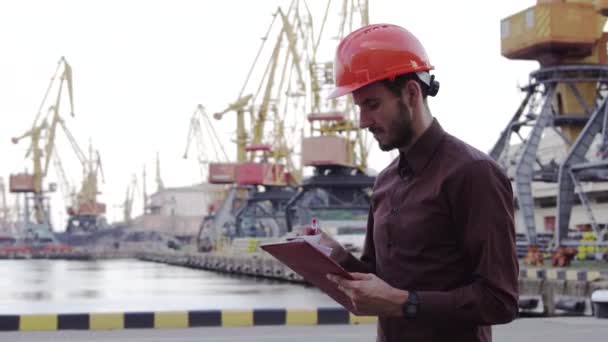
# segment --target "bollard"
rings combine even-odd
[[[594,316],[597,318],[608,318],[608,281],[597,281],[590,284],[591,300],[593,307]]]
[[[543,295],[543,285],[545,281],[541,279],[519,278],[519,285],[520,292],[519,301],[519,306],[520,314],[527,315],[525,314],[539,315],[544,314],[546,310],[544,303],[545,303]]]
[[[608,319],[608,290],[597,290],[592,293],[591,300],[592,301],[594,310],[594,314],[596,318]]]
[[[562,280],[551,279],[545,281],[542,292],[543,296],[543,300],[545,308],[545,312],[546,316],[554,316],[556,313],[555,300],[556,296],[559,296],[565,293],[566,281]]]

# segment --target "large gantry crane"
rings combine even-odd
[[[66,59],[62,57],[46,91],[39,109],[31,128],[20,136],[11,139],[15,145],[24,139],[29,139],[29,146],[25,157],[32,160],[32,172],[27,172],[10,175],[9,188],[12,193],[24,193],[25,202],[23,219],[26,233],[34,240],[49,240],[54,241],[50,216],[50,204],[48,193],[55,190],[56,184],[51,184],[45,190],[43,181],[47,175],[54,151],[56,131],[58,126],[64,121],[60,116],[60,107],[64,88],[67,88],[71,114],[73,117],[72,70]],[[52,90],[56,90],[56,96],[54,101],[49,107],[45,116],[43,112],[48,98]]]
[[[214,114],[214,119],[220,119],[229,112],[237,112],[237,149],[236,162],[209,163],[209,183],[227,184],[229,188],[224,200],[214,214],[204,219],[199,236],[199,250],[208,250],[221,244],[219,240],[228,241],[240,237],[279,237],[287,231],[285,219],[285,204],[295,193],[294,187],[301,179],[301,169],[293,158],[304,124],[304,107],[307,92],[303,62],[308,56],[301,55],[310,38],[302,28],[300,13],[301,1],[293,0],[286,13],[279,7],[276,11],[236,101],[220,112]],[[251,87],[250,82],[252,75],[260,76],[260,81],[256,88],[245,95]],[[267,65],[260,67],[258,61],[265,51],[269,55]],[[267,41],[275,43],[270,51],[263,49]]]
[[[89,145],[88,157],[84,154],[67,128],[63,127],[81,164],[83,177],[80,189],[72,199],[72,204],[66,209],[69,216],[66,232],[71,233],[89,233],[97,230],[109,228],[104,215],[106,212],[106,205],[98,201],[99,189],[99,178],[104,181],[103,169],[100,156],[99,151],[93,149],[92,144]]]
[[[61,114],[62,99],[66,88],[70,109],[70,116],[74,117],[74,108],[72,78],[72,69],[66,59],[62,57],[46,91],[31,129],[17,137],[11,139],[15,145],[25,138],[30,141],[26,156],[32,160],[32,173],[22,173],[10,175],[10,192],[25,193],[24,222],[27,233],[45,239],[54,240],[53,231],[50,218],[50,204],[48,193],[56,190],[56,183],[49,184],[48,188],[44,189],[44,180],[47,175],[52,161],[56,170],[61,188],[67,205],[68,219],[67,228],[68,232],[97,230],[104,221],[102,216],[105,211],[105,205],[97,202],[98,188],[98,174],[102,172],[99,153],[91,148],[88,158],[79,146]],[[83,179],[79,192],[73,191],[67,179],[61,160],[57,152],[57,131],[61,129],[81,163]],[[52,92],[56,92],[55,98],[43,115],[49,96]]]
[[[188,131],[187,142],[183,158],[188,160],[188,155],[193,144],[196,149],[197,155],[197,161],[199,165],[201,177],[201,181],[215,181],[222,182],[224,177],[228,177],[231,182],[233,177],[220,174],[215,174],[220,178],[215,180],[208,173],[210,164],[226,164],[229,159],[227,154],[207,113],[205,108],[202,104],[198,104],[191,117]]]
[[[574,1],[565,0],[561,1],[538,1],[534,6],[501,20],[501,48],[503,56],[516,60],[536,60],[541,67],[530,74],[529,84],[522,88],[524,99],[489,153],[507,170],[513,182],[519,213],[519,222],[524,226],[528,242],[528,261],[534,264],[543,263],[539,253],[541,242],[538,237],[537,226],[544,218],[535,218],[535,200],[533,196],[533,182],[557,183],[557,194],[549,196],[556,207],[556,212],[547,218],[556,218],[554,244],[558,251],[563,251],[566,246],[577,246],[581,243],[569,237],[573,207],[577,199],[584,208],[596,240],[594,244],[599,246],[608,244],[601,239],[599,218],[608,224],[606,213],[594,213],[590,206],[591,182],[608,182],[608,130],[607,122],[608,68],[606,55],[608,34],[603,32],[608,12],[608,1],[580,0]],[[549,130],[563,142],[562,157],[549,159],[538,150]],[[519,148],[515,151],[509,151],[514,136],[520,137]],[[596,151],[592,146],[600,146]]]
[[[231,225],[234,215],[239,198],[246,196],[246,194],[231,186],[235,182],[236,163],[230,163],[226,152],[204,106],[199,103],[191,116],[186,147],[183,158],[187,159],[192,145],[196,148],[196,158],[200,168],[201,181],[219,185],[225,185],[225,189],[220,188],[212,193],[213,202],[209,206],[208,211],[201,221],[197,238],[198,250],[203,251],[208,251],[216,247],[222,239],[220,233],[223,228],[217,228]],[[237,103],[230,106],[224,112],[236,110],[238,118],[241,105]],[[240,125],[245,123],[238,120]],[[237,142],[237,146],[241,143]]]
[[[368,167],[367,162],[370,144],[367,133],[359,128],[357,112],[351,96],[330,101],[324,100],[334,84],[332,62],[319,62],[317,59],[329,12],[332,7],[329,1],[316,39],[311,42],[308,66],[311,94],[308,118],[310,128],[309,135],[302,140],[302,166],[313,166],[313,175],[303,180],[300,192],[290,200],[286,208],[288,230],[310,223],[313,217],[320,219],[327,230],[335,233],[342,228],[363,228],[367,221],[371,192],[375,178],[367,174]],[[369,5],[367,0],[342,0],[340,8],[341,14],[337,31],[333,37],[339,41],[350,32],[369,23]],[[313,27],[310,23],[308,30],[313,31]]]

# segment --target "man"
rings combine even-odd
[[[427,96],[436,96],[439,85],[428,72],[433,69],[423,47],[409,31],[394,25],[381,24],[367,26],[352,33],[341,42],[337,50],[335,70],[337,86],[330,99],[351,93],[360,111],[360,127],[371,131],[383,151],[399,149],[399,156],[378,175],[372,197],[364,249],[360,260],[348,253],[334,240],[324,233],[322,242],[333,248],[332,256],[354,276],[354,282],[328,274],[351,299],[359,314],[378,316],[378,341],[491,341],[491,325],[508,323],[516,317],[518,310],[518,261],[516,256],[512,190],[510,182],[499,167],[488,156],[445,132],[429,110]]]

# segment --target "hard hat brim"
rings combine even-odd
[[[364,86],[365,85],[352,85],[348,86],[343,86],[334,88],[330,94],[328,95],[327,99],[334,99],[348,94],[353,92],[358,89]]]
[[[326,99],[330,100],[346,95],[375,82],[385,79],[395,75],[386,74],[382,76],[377,79],[372,79],[365,82],[343,86],[335,87]],[[405,72],[396,72],[393,74],[398,75],[409,73],[415,73],[420,79],[424,83],[430,86],[430,76],[429,71],[435,68],[432,66],[425,66],[413,71]]]

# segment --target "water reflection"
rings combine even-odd
[[[102,298],[103,296],[103,292],[95,290],[94,290],[84,289],[86,290],[74,291],[69,293],[69,297],[74,298],[88,298],[86,299]]]
[[[272,280],[225,274],[168,265],[130,260],[80,261],[45,260],[0,260],[0,314],[36,313],[41,312],[114,312],[152,310],[195,310],[239,308],[245,309],[274,307],[279,308],[289,307],[306,308],[338,305],[318,290],[300,285]]]
[[[101,266],[98,262],[92,261],[91,260],[90,264],[82,265],[75,266],[70,268],[71,271],[83,272],[87,272],[87,271],[91,272],[95,272],[100,271],[104,269],[102,265]]]
[[[52,294],[50,292],[44,291],[26,291],[22,292],[12,293],[12,297],[16,299],[20,299],[30,301],[44,301],[49,300],[52,298]]]
[[[46,282],[46,279],[45,279],[41,277],[37,277],[32,279],[28,282],[31,282],[33,284],[42,284]]]

